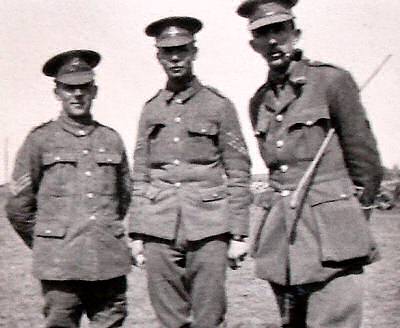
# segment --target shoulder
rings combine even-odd
[[[46,136],[47,134],[51,134],[53,130],[56,126],[55,121],[51,120],[48,121],[43,123],[42,123],[32,128],[28,134],[27,139],[28,140],[32,140],[37,139],[42,137],[40,136]]]
[[[162,91],[162,89],[158,90],[158,92],[145,102],[145,105],[151,104],[154,101],[159,97]]]
[[[105,138],[118,141],[122,140],[122,139],[119,133],[114,128],[110,128],[112,127],[100,123],[96,121],[95,124],[97,125],[97,129]]]
[[[228,100],[228,98],[221,92],[216,88],[208,85],[205,85],[204,88],[206,91],[207,92],[219,99],[226,100]]]
[[[199,94],[202,98],[203,96],[202,101],[204,101],[204,103],[208,104],[208,107],[212,108],[229,109],[227,110],[234,108],[232,101],[221,92],[217,89],[208,85],[203,87]]]
[[[311,71],[318,72],[318,74],[321,74],[326,78],[330,80],[338,80],[351,77],[351,75],[348,71],[341,67],[333,64],[314,60],[310,61],[308,61],[308,67],[309,65]]]

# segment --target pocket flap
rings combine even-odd
[[[204,190],[200,190],[201,198],[203,202],[212,201],[221,199],[225,198],[228,194],[228,192],[225,186],[217,186],[219,187],[208,188]]]
[[[122,158],[121,154],[115,153],[99,153],[95,155],[95,159],[97,163],[102,164],[120,164],[122,159]]]
[[[125,230],[124,226],[120,223],[119,222],[115,222],[111,224],[109,226],[113,235],[116,237],[121,237],[125,235]]]
[[[311,126],[317,123],[318,121],[323,120],[330,120],[330,116],[329,109],[326,105],[320,105],[322,106],[313,107],[305,111],[301,111],[296,115],[292,116],[287,123],[289,127],[299,124],[302,125]]]
[[[66,233],[66,226],[57,222],[53,222],[51,223],[38,223],[35,227],[35,234],[36,236],[52,238],[62,238],[64,237]]]
[[[217,124],[212,122],[206,121],[193,121],[189,123],[188,128],[189,132],[190,132],[203,135],[216,135],[218,132],[218,128]]]
[[[161,128],[165,127],[165,124],[161,122],[151,122],[146,131],[146,135],[150,138],[152,138],[156,135],[157,135]]]
[[[43,164],[45,165],[49,165],[60,162],[64,162],[68,163],[69,162],[73,163],[77,162],[77,154],[73,153],[57,152],[53,152],[55,153],[43,153],[42,158]]]
[[[354,185],[346,179],[330,181],[320,183],[312,186],[312,188],[309,193],[309,203],[311,206],[315,206],[319,204],[329,202],[348,199],[354,195],[355,189]]]

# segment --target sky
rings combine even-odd
[[[0,77],[0,184],[11,174],[15,154],[29,131],[35,126],[57,117],[61,107],[53,95],[54,81],[41,73],[42,65],[55,54],[72,49],[89,49],[97,51],[102,55],[102,60],[96,70],[96,81],[99,87],[99,93],[92,110],[95,119],[114,128],[121,134],[130,157],[135,144],[138,119],[144,103],[166,84],[165,75],[155,57],[154,39],[145,35],[144,28],[154,20],[168,16],[187,15],[199,18],[204,24],[203,29],[196,35],[199,52],[194,67],[195,73],[204,84],[215,87],[235,104],[253,163],[253,173],[264,173],[266,169],[259,155],[248,116],[248,102],[253,93],[266,79],[267,67],[263,59],[251,49],[248,43],[250,36],[247,26],[247,20],[235,14],[241,0],[6,0],[0,0]],[[400,13],[400,2],[396,0],[355,1],[343,0],[300,0],[294,10],[297,25],[302,31],[302,37],[298,45],[308,58],[334,64],[351,72],[358,84],[362,85],[387,56],[392,56],[379,73],[362,92],[361,96],[378,143],[384,166],[400,165],[400,117],[396,103],[400,90],[400,35],[397,24]],[[5,171],[5,143],[8,144],[8,167]]]

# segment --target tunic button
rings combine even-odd
[[[276,146],[279,148],[281,148],[284,144],[283,140],[279,140],[276,142]]]
[[[307,122],[306,120],[306,125],[309,126],[311,126],[313,123],[313,121],[309,120]]]
[[[180,141],[180,138],[178,137],[176,137],[172,140],[176,143]]]
[[[179,117],[177,117],[173,120],[177,123],[180,123],[181,122],[181,118]]]
[[[89,177],[92,176],[92,172],[91,171],[87,171],[86,170],[85,175]]]
[[[96,220],[96,216],[94,215],[93,215],[88,218],[91,220]]]
[[[208,129],[202,128],[201,131],[203,133],[205,133],[207,130]]]
[[[86,134],[84,130],[79,130],[78,133],[79,135],[84,136]]]
[[[105,153],[105,149],[103,148],[99,148],[99,152],[103,153],[104,151]]]
[[[60,156],[56,156],[54,159],[57,161],[59,161],[61,159]]]
[[[339,195],[341,196],[340,197],[344,199],[345,198],[347,198],[347,195],[343,193]]]
[[[180,187],[181,186],[181,182],[177,182],[174,184],[176,187]]]
[[[52,231],[50,229],[46,229],[45,232],[46,234],[50,234]]]
[[[281,122],[282,122],[283,118],[283,115],[279,114],[276,116],[276,121]]]
[[[284,173],[288,171],[289,166],[287,165],[281,165],[280,168],[281,172]]]
[[[290,191],[288,190],[282,190],[281,192],[281,196],[285,197],[290,195]]]
[[[92,193],[87,193],[87,197],[91,199],[92,198],[94,197],[94,194]]]
[[[89,150],[85,149],[82,151],[84,155],[87,155],[89,152]]]
[[[182,104],[183,102],[183,100],[181,99],[176,99],[175,102],[179,104]]]
[[[179,165],[180,164],[180,160],[176,159],[172,162],[176,165]]]

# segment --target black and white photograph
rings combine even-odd
[[[394,0],[363,1],[333,0],[164,0],[0,0],[0,60],[0,328],[106,328],[121,327],[160,328],[399,328],[400,322],[400,118],[395,100],[400,93],[400,36],[397,25],[400,3]]]

